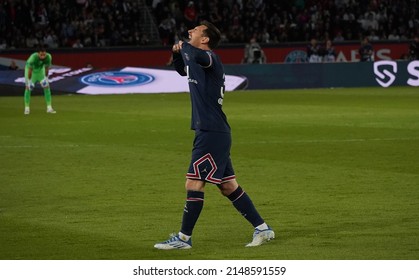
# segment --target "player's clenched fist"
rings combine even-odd
[[[172,50],[174,53],[179,53],[182,47],[183,41],[179,41],[178,43],[173,45]]]

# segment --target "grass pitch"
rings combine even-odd
[[[190,104],[188,94],[85,96],[53,96],[53,102],[57,115],[46,114],[43,96],[32,96],[31,116],[23,116],[23,97],[0,97],[0,259],[251,259],[381,259],[419,259],[419,94],[417,88],[394,88],[246,91],[227,93],[224,108],[233,129],[232,157],[239,183],[250,195],[262,215],[276,232],[276,240],[257,248],[244,248],[251,239],[253,230],[213,185],[207,185],[204,208],[194,233],[192,251],[160,251],[153,248],[154,243],[167,239],[169,233],[179,231],[185,196],[184,183],[194,135],[190,129]]]

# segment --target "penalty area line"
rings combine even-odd
[[[288,140],[270,141],[256,141],[252,143],[262,144],[277,143],[279,144],[282,143],[336,143],[343,142],[341,143],[348,142],[358,142],[379,141],[410,141],[419,140],[419,136],[418,138],[365,138],[343,139],[323,139],[301,140],[292,140],[286,141]],[[246,142],[241,142],[241,144],[245,143]]]
[[[64,144],[62,145],[0,145],[0,148],[63,148],[82,147],[102,147],[105,145],[87,145],[69,144]]]

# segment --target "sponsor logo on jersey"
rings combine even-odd
[[[154,79],[153,75],[137,72],[113,71],[107,71],[105,72],[98,72],[83,76],[80,80],[84,84],[93,86],[114,87],[118,87],[135,86],[147,84],[153,81]]]

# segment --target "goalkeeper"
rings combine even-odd
[[[47,107],[47,113],[55,114],[56,112],[52,107],[52,103],[51,92],[48,79],[48,75],[49,67],[51,66],[52,58],[51,54],[46,52],[45,46],[40,46],[35,53],[31,54],[26,62],[25,71],[25,86],[24,99],[25,107],[24,114],[27,115],[30,113],[30,103],[31,93],[34,88],[36,83],[39,82],[44,91],[44,95]]]

